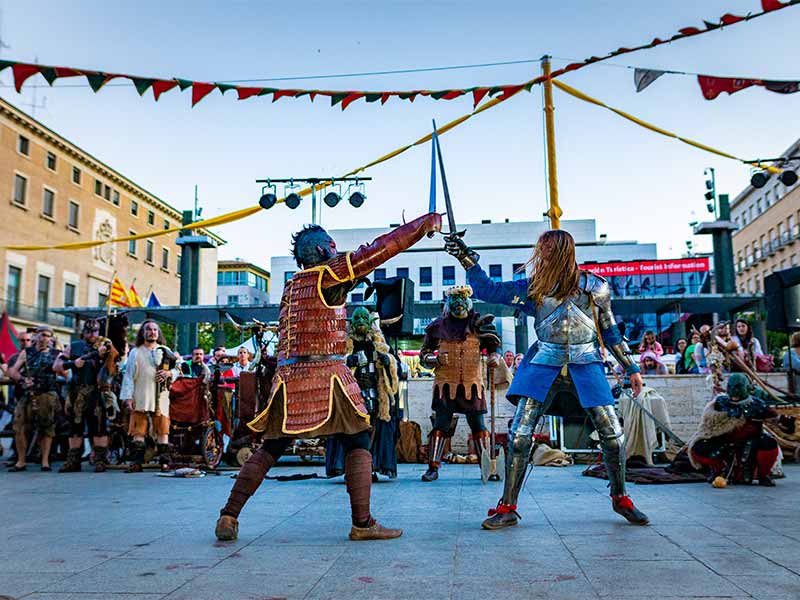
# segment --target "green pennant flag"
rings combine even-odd
[[[176,79],[176,80],[181,91],[185,91],[187,89],[192,87],[193,83],[192,81],[183,79]]]
[[[236,89],[237,86],[229,84],[218,83],[214,83],[219,91],[224,95],[224,93],[230,90],[235,89]]]
[[[10,61],[0,60],[0,72],[9,67],[13,66],[14,62]]]
[[[343,101],[349,94],[350,93],[341,93],[339,94],[332,94],[331,97],[331,106],[334,106],[339,103]]]
[[[381,99],[382,95],[381,93],[367,93],[365,97],[368,103],[377,101]]]
[[[90,86],[95,93],[99,91],[102,86],[106,83],[107,79],[107,74],[100,72],[96,72],[88,71],[84,73]]]
[[[131,80],[140,96],[143,96],[146,91],[155,83],[156,79],[140,78],[134,77],[130,77]]]
[[[58,77],[57,73],[55,68],[49,67],[44,67],[39,71],[46,80],[51,87],[55,81]]]
[[[259,93],[258,95],[261,96],[272,94],[275,92],[279,91],[278,89],[274,88],[263,88]]]

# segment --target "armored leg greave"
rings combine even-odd
[[[345,460],[345,467],[346,487],[350,498],[352,522],[355,526],[364,528],[371,526],[370,501],[372,474],[372,457],[369,451],[361,448],[355,448],[348,453]]]
[[[598,433],[604,461],[607,470],[612,496],[625,496],[625,469],[626,459],[624,433],[613,406],[607,405],[585,408],[589,415]]]
[[[262,447],[254,451],[242,467],[238,474],[225,506],[220,510],[221,514],[237,518],[245,504],[258,488],[269,470],[278,461]]]
[[[442,431],[433,429],[430,435],[428,452],[429,464],[430,468],[437,468],[440,466],[444,449],[446,439],[446,434]]]
[[[516,506],[518,497],[525,477],[531,454],[533,433],[538,422],[545,410],[545,404],[533,398],[520,398],[511,427],[509,442],[509,457],[507,463],[507,471],[502,500],[503,504]]]

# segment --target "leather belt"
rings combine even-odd
[[[278,362],[278,367],[301,363],[317,362],[338,361],[344,361],[346,357],[345,355],[332,354],[330,355],[302,355],[280,360]]]

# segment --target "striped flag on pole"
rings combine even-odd
[[[134,307],[143,307],[144,305],[142,300],[139,296],[134,286],[133,281],[128,291],[129,306]]]
[[[112,281],[108,303],[110,306],[125,307],[130,307],[130,299],[127,291],[117,276],[115,276]]]

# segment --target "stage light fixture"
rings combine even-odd
[[[754,188],[763,188],[767,184],[769,177],[769,173],[766,171],[758,171],[752,174],[750,182]]]
[[[365,195],[358,190],[349,196],[348,202],[354,207],[357,208],[361,207],[364,203],[366,199]]]
[[[262,208],[266,210],[274,206],[277,202],[277,196],[275,193],[275,186],[268,183],[268,184],[262,187],[262,194],[259,200],[259,204]]]
[[[324,203],[329,207],[333,208],[341,201],[341,197],[339,193],[332,191],[326,194],[323,199]]]
[[[780,174],[779,179],[785,186],[790,187],[794,185],[798,181],[798,177],[795,171],[785,170]]]
[[[286,206],[291,209],[296,209],[301,203],[302,199],[300,195],[294,192],[286,196],[285,202]]]

